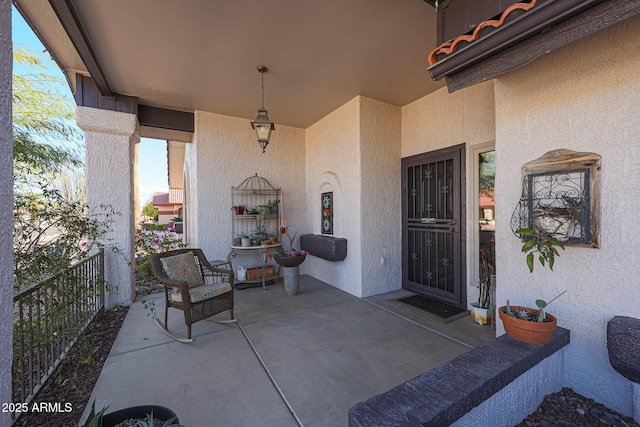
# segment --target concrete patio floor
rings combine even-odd
[[[496,332],[489,327],[475,324],[470,316],[445,324],[412,309],[401,306],[393,300],[412,293],[399,291],[363,299],[356,298],[309,276],[301,276],[300,294],[293,297],[286,295],[281,281],[266,288],[253,288],[235,291],[235,313],[239,324],[225,325],[206,320],[193,325],[194,344],[175,342],[160,330],[139,301],[132,305],[94,389],[91,401],[96,400],[96,409],[110,404],[109,411],[142,404],[156,404],[169,407],[177,413],[181,423],[189,427],[232,426],[347,426],[347,410],[355,404],[394,387],[493,338]],[[170,309],[169,329],[184,337],[186,329],[181,311]],[[156,309],[159,314],[164,310],[161,294],[157,294]],[[229,317],[224,313],[214,317],[223,320]]]

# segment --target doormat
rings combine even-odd
[[[468,310],[461,309],[443,302],[432,299],[419,295],[413,295],[413,296],[401,298],[396,300],[400,305],[403,305],[418,310],[424,314],[429,316],[444,323],[448,323],[466,316],[470,314]]]

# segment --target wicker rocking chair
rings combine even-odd
[[[153,255],[151,259],[154,274],[164,286],[165,302],[164,325],[158,317],[154,320],[167,335],[178,341],[189,343],[195,340],[192,336],[192,324],[199,321],[227,310],[230,314],[230,320],[217,323],[234,323],[238,321],[233,316],[234,298],[234,275],[232,270],[214,268],[206,259],[201,249],[188,248],[175,250]],[[167,328],[168,312],[169,306],[183,311],[188,332],[186,340],[171,333]]]

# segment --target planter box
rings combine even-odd
[[[493,310],[489,308],[490,309],[477,308],[476,304],[472,304],[471,315],[475,322],[481,325],[490,324],[492,320],[493,314]]]
[[[258,280],[262,279],[262,268],[251,268],[246,270],[246,280]],[[275,271],[275,267],[273,266],[266,266],[265,268],[265,272],[266,276],[264,277],[269,277],[274,275]]]

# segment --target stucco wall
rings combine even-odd
[[[13,153],[11,93],[12,67],[11,8],[11,2],[7,0],[0,0],[0,233],[3,237],[0,241],[0,402],[11,402],[12,345],[13,329],[12,313],[13,301],[13,272],[12,239],[7,236],[12,236],[13,224],[12,210],[13,202]],[[10,413],[2,411],[0,415],[0,425],[6,426],[10,425]]]
[[[460,144],[465,143],[469,146],[494,140],[495,136],[494,124],[495,120],[494,112],[493,81],[484,83],[451,93],[447,93],[447,88],[442,88],[433,93],[403,107],[402,112],[402,158]]]
[[[498,78],[495,83],[496,122],[497,220],[497,301],[502,306],[508,297],[513,304],[533,305],[536,298],[550,299],[566,289],[567,293],[550,306],[549,311],[558,317],[559,325],[571,330],[571,343],[565,351],[566,385],[627,415],[632,413],[632,384],[613,370],[608,361],[606,343],[606,322],[616,315],[640,317],[640,263],[638,259],[640,236],[636,225],[640,204],[640,187],[637,182],[640,171],[640,27],[640,17],[636,17],[551,53],[520,69]],[[552,273],[538,264],[531,275],[527,269],[519,240],[510,231],[510,217],[521,193],[521,165],[557,147],[597,153],[602,156],[601,187],[601,249],[568,247],[561,253]]]
[[[361,268],[361,199],[360,118],[361,97],[356,97],[311,126],[306,131],[306,203],[308,207],[305,223],[310,225],[310,233],[321,234],[320,199],[321,193],[332,191],[334,203],[333,213],[334,217],[334,237],[347,238],[348,252],[347,257],[344,261],[332,262],[311,256],[303,264],[306,272],[314,277],[356,296],[361,296],[362,291],[361,284],[362,279]]]
[[[86,186],[87,203],[91,209],[101,212],[100,205],[109,205],[122,214],[115,217],[110,233],[106,236],[119,248],[120,254],[105,249],[105,278],[113,291],[107,294],[107,307],[117,304],[129,305],[135,297],[134,270],[134,236],[137,199],[135,188],[135,146],[140,140],[137,116],[133,114],[85,107],[76,107],[76,118],[78,126],[85,132]]]
[[[400,249],[402,235],[400,154],[401,150],[401,108],[363,97],[360,104],[361,204],[362,213],[361,230],[362,282],[361,296],[365,297],[401,288],[402,273],[401,253]]]
[[[495,141],[495,113],[493,80],[448,94],[447,88],[443,88],[402,108],[402,158],[461,144],[466,144],[466,206],[473,206],[472,174],[477,173],[473,170],[472,147],[476,145]],[[470,246],[476,241],[473,234],[478,228],[469,207],[466,216],[467,268],[467,303],[476,302],[478,293],[473,269],[475,253]]]
[[[187,200],[187,241],[190,246],[202,248],[209,259],[226,260],[233,237],[231,217],[232,196],[231,192],[232,186],[237,186],[246,178],[255,174],[265,178],[275,187],[282,187],[282,212],[285,224],[296,224],[289,229],[300,234],[311,231],[304,228],[305,196],[305,179],[304,160],[305,156],[304,129],[277,125],[264,154],[261,150],[255,133],[250,124],[251,120],[198,111],[195,115],[194,143],[188,144],[185,155],[186,182],[189,188],[186,193],[190,195]]]

